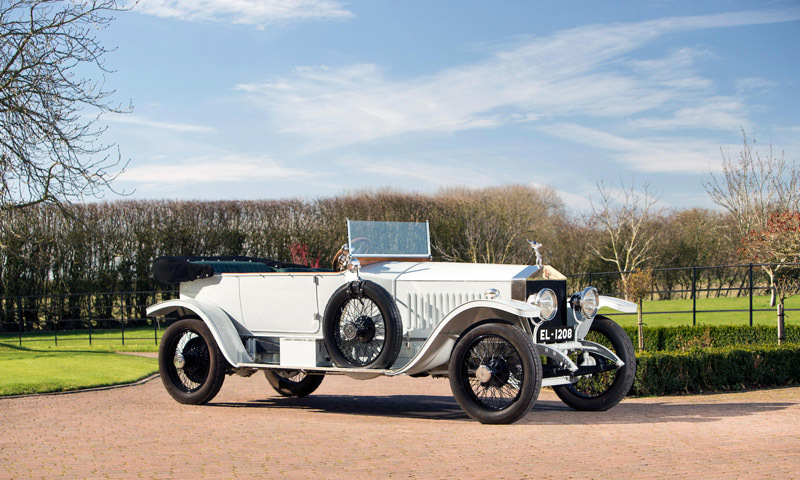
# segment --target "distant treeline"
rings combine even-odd
[[[0,296],[119,291],[145,291],[163,288],[151,276],[152,259],[161,255],[243,255],[329,265],[336,250],[346,241],[345,219],[403,221],[430,221],[434,260],[531,264],[536,257],[525,239],[540,241],[545,260],[566,274],[614,269],[595,254],[592,247],[603,249],[606,238],[589,216],[571,213],[552,189],[523,186],[507,186],[479,190],[450,189],[429,195],[388,191],[366,192],[309,200],[217,201],[122,201],[71,206],[64,212],[48,207],[33,208],[23,212],[3,213],[0,239]],[[652,219],[659,231],[649,264],[656,267],[724,264],[736,261],[736,246],[726,235],[727,216],[710,210],[690,209],[663,213]],[[675,278],[659,277],[660,289],[686,281],[676,274]],[[713,282],[714,271],[707,271],[704,281]]]

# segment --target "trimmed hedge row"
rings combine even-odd
[[[697,393],[713,391],[727,391],[778,386],[797,385],[800,381],[800,342],[778,346],[759,346],[693,349],[685,352],[641,352],[637,354],[637,370],[635,383],[631,393],[640,396],[652,396],[681,393]]]
[[[775,326],[760,325],[752,327],[746,326],[697,326],[657,327],[644,329],[644,350],[649,352],[660,351],[682,352],[699,348],[712,348],[777,345],[777,331]],[[787,343],[800,343],[800,325],[786,325]],[[638,345],[637,340],[637,330],[635,326],[624,328],[634,345]]]

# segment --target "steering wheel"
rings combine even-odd
[[[348,252],[348,245],[346,244],[341,247],[335,254],[333,258],[332,266],[335,271],[343,271],[347,268],[347,263],[351,255],[356,254],[368,254],[371,247],[371,241],[366,237],[357,237],[351,241],[352,251]]]
[[[350,253],[351,255],[364,254],[368,254],[370,250],[371,246],[371,241],[366,237],[358,237],[351,240],[350,243],[351,250]]]

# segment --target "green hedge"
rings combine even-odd
[[[726,391],[777,386],[794,385],[800,383],[800,342],[778,346],[758,346],[692,349],[684,352],[642,352],[637,355],[638,364],[635,383],[631,393],[635,395],[648,396],[682,393],[697,393],[713,391]]]
[[[686,351],[698,348],[711,348],[757,346],[768,346],[777,344],[777,328],[773,326],[681,326],[677,327],[657,327],[644,329],[645,351]],[[786,325],[787,343],[800,343],[800,325]],[[634,346],[638,346],[637,327],[624,327]]]

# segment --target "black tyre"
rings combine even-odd
[[[489,323],[478,326],[467,332],[457,343],[451,355],[448,374],[452,392],[457,402],[470,417],[484,424],[510,424],[520,419],[530,410],[538,396],[541,387],[542,375],[541,361],[530,338],[520,329],[507,324]]]
[[[159,366],[161,379],[168,393],[177,401],[184,404],[204,404],[210,401],[219,391],[223,383],[228,365],[208,328],[203,321],[195,317],[184,317],[168,327],[164,333],[159,351]]]
[[[400,349],[402,337],[402,324],[400,315],[395,303],[390,294],[378,284],[368,281],[356,281],[342,286],[333,294],[326,307],[323,322],[323,335],[328,354],[335,365],[342,367],[387,368],[395,361]]]
[[[279,394],[286,397],[304,397],[314,392],[320,385],[325,376],[321,374],[310,375],[296,370],[264,370],[265,376],[271,387]]]
[[[585,340],[601,344],[613,352],[626,364],[622,367],[609,369],[605,371],[588,376],[580,377],[575,383],[568,385],[554,386],[554,391],[563,402],[574,409],[584,411],[601,411],[606,410],[618,404],[629,392],[635,379],[636,367],[636,361],[633,346],[631,340],[622,328],[607,317],[597,316],[594,320]],[[593,353],[579,353],[570,355],[578,366],[597,365],[609,367],[613,365],[611,360]]]

